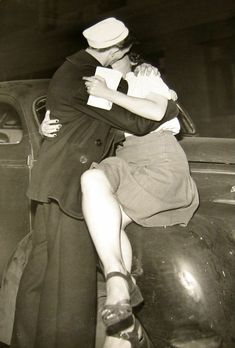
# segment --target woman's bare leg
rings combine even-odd
[[[132,248],[125,231],[126,226],[132,221],[123,211],[113,194],[112,188],[108,180],[103,172],[97,169],[93,169],[84,173],[81,180],[83,195],[83,212],[92,239],[95,245],[96,249],[104,268],[105,276],[110,272],[117,271],[121,272],[125,274],[131,271],[132,261]],[[112,304],[124,299],[129,299],[129,293],[127,285],[124,279],[117,277],[108,279],[107,285],[107,298],[106,303]],[[111,336],[106,336],[103,348],[130,348],[131,345],[129,341]],[[127,331],[132,331],[133,325],[126,330]]]
[[[132,259],[132,252],[130,243],[124,231],[125,226],[132,221],[122,210],[113,193],[112,188],[105,174],[100,169],[92,169],[85,172],[82,176],[81,181],[83,196],[83,213],[92,239],[95,245],[96,249],[104,268],[105,276],[111,272],[117,271],[125,274],[130,271]],[[129,293],[128,286],[125,280],[119,277],[111,277],[107,283],[107,299],[106,304],[113,304],[124,299],[129,299]]]

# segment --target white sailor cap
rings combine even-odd
[[[123,40],[128,36],[129,32],[128,28],[124,24],[123,22],[113,17],[111,17],[99,22],[83,31],[83,36],[87,39],[89,46],[93,48],[100,49],[107,48],[115,45]]]

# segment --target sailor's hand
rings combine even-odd
[[[107,86],[105,79],[103,77],[99,76],[95,75],[97,76],[85,77],[84,75],[83,79],[85,82],[86,89],[88,94],[96,96],[96,97],[107,98],[108,93],[110,90]]]

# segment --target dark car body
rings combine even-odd
[[[128,232],[132,241],[134,252],[134,269],[145,298],[145,304],[137,313],[144,323],[156,347],[208,347],[218,347],[231,348],[235,346],[235,294],[235,175],[235,139],[208,138],[197,136],[191,119],[182,109],[180,113],[182,132],[179,140],[187,155],[192,174],[197,184],[200,196],[200,207],[187,227],[178,226],[157,228],[143,228],[134,224],[128,226]],[[38,130],[45,113],[45,102],[48,80],[29,80],[5,82],[0,83],[0,244],[1,248],[0,259],[0,278],[7,262],[18,242],[32,230],[33,209],[25,194],[30,180],[32,168],[42,140]]]
[[[31,228],[31,218],[30,203],[26,196],[26,190],[29,183],[31,170],[34,158],[39,148],[41,139],[38,130],[38,122],[33,111],[34,103],[37,98],[45,94],[48,82],[46,81],[41,81],[37,83],[28,81],[30,82],[12,82],[0,83],[0,222],[0,243],[1,247],[0,260],[0,273],[1,275],[5,264],[15,246]],[[7,134],[8,140],[4,139]]]

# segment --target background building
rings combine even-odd
[[[95,0],[0,0],[0,81],[29,78],[50,77],[58,66],[63,62],[65,57],[79,49],[85,45],[81,33],[84,28],[108,16],[114,16],[126,22],[136,35],[140,42],[138,50],[146,59],[158,67],[169,86],[177,91],[181,103],[192,117],[201,135],[223,136],[234,137],[235,130],[235,0]]]

